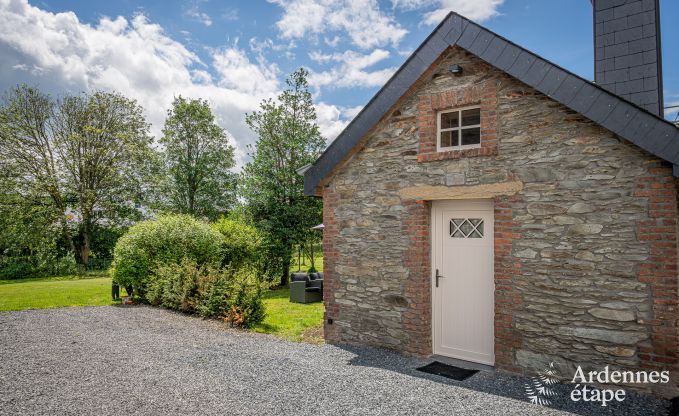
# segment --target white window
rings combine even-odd
[[[480,147],[480,141],[481,137],[480,130],[480,107],[468,107],[459,109],[440,111],[437,116],[437,151],[457,150]]]

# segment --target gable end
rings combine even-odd
[[[377,93],[309,169],[305,171],[305,194],[320,196],[318,188],[335,167],[345,159],[366,134],[398,101],[448,47],[458,46],[542,93],[658,157],[673,164],[675,176],[679,176],[679,128],[659,117],[558,66],[455,13],[451,12]]]

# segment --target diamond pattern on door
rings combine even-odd
[[[482,238],[484,233],[483,226],[484,222],[483,219],[475,218],[452,218],[449,224],[450,229],[449,233],[452,238]]]

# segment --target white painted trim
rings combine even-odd
[[[436,132],[436,138],[437,152],[460,150],[479,148],[481,147],[481,139],[482,141],[481,130],[479,133],[479,143],[470,145],[462,145],[461,131],[466,129],[477,128],[481,129],[481,124],[465,126],[461,126],[462,120],[461,112],[466,110],[475,109],[479,109],[480,113],[480,105],[474,105],[471,106],[462,107],[436,111],[436,123],[437,127]],[[441,114],[450,113],[452,112],[458,112],[458,127],[441,129]],[[457,132],[459,145],[455,146],[451,146],[441,147],[441,132],[453,131]]]
[[[471,199],[467,200],[440,200],[432,201],[430,217],[431,259],[431,295],[431,313],[432,353],[447,356],[458,359],[473,361],[481,364],[493,366],[494,362],[495,335],[493,335],[492,353],[490,359],[479,356],[474,357],[474,352],[464,355],[451,355],[437,349],[440,335],[439,330],[440,324],[437,312],[437,295],[441,293],[436,291],[436,269],[443,269],[441,261],[444,255],[441,242],[444,234],[444,227],[439,214],[440,210],[478,211],[490,215],[491,222],[487,225],[486,234],[491,233],[489,237],[493,252],[493,258],[490,265],[493,284],[492,302],[493,312],[491,316],[493,329],[495,324],[494,310],[495,306],[494,279],[494,237],[495,233],[494,226],[494,203],[492,199]]]

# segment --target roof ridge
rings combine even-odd
[[[495,33],[473,21],[453,11],[452,11],[445,17],[447,18],[451,15],[455,15],[478,27],[491,33],[498,38],[543,60],[571,75],[600,89],[601,91],[614,96],[622,100],[655,117],[662,121],[672,124],[674,124],[659,115],[649,111],[635,103],[605,88],[593,80],[590,80],[564,67],[545,58],[539,54],[523,47],[502,35]]]
[[[673,164],[675,176],[679,176],[679,128],[670,122],[584,78],[497,34],[455,12],[451,11],[436,27],[371,99],[305,173],[305,195],[315,195],[317,187],[350,152],[364,136],[428,69],[448,47],[457,46],[578,113],[649,152]]]

